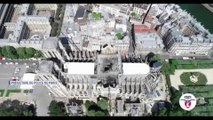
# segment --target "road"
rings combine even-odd
[[[37,60],[3,60],[1,61],[0,62],[2,64],[11,63],[11,61],[13,65],[16,63],[21,64],[32,65],[33,64],[38,65],[39,61]]]
[[[204,59],[202,60],[209,59],[213,59],[213,53],[212,56],[197,55],[190,55],[192,54],[188,55],[175,55],[167,52],[163,52],[161,53],[160,54],[163,59],[183,59],[183,57],[195,57],[195,59],[199,59],[201,60]],[[140,54],[143,56],[145,56],[149,53],[145,52],[142,52]]]
[[[53,98],[49,95],[49,93],[48,89],[44,86],[35,86],[33,92],[31,96],[32,98],[35,102],[37,109],[36,108],[37,116],[49,116],[48,112],[48,110],[49,112],[48,107]]]

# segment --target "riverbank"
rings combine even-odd
[[[178,4],[181,8],[181,9],[185,10],[193,16],[197,21],[201,23],[201,25],[203,25],[205,29],[209,30],[210,33],[213,34],[213,23],[212,25],[213,17],[213,11],[211,11],[208,9],[202,4]]]
[[[213,8],[211,7],[207,4],[202,4],[203,6],[213,13]]]

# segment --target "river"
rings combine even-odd
[[[213,34],[213,13],[206,8],[201,4],[178,4],[181,8],[185,10],[196,18],[197,21],[201,22],[201,23],[205,28],[209,30],[209,32]]]

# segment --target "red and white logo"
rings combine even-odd
[[[180,105],[182,109],[189,111],[193,109],[196,105],[196,99],[194,95],[189,93],[185,93],[187,94],[184,94],[180,97],[179,102]]]

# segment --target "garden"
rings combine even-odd
[[[104,17],[102,15],[101,13],[93,12],[92,15],[93,19],[98,20],[99,20]]]
[[[208,85],[204,86],[181,86],[179,87],[181,92],[186,93],[192,93],[197,99],[203,97],[201,98],[205,98],[205,101],[208,103],[204,105],[198,105],[197,103],[196,107],[190,112],[194,113],[194,116],[198,116],[196,115],[203,116],[209,116],[213,115],[213,85]]]
[[[205,75],[199,72],[186,72],[182,73],[180,77],[181,81],[184,85],[206,85],[207,81],[207,79]]]
[[[117,33],[116,36],[118,40],[122,40],[124,37],[125,36],[121,33]]]

